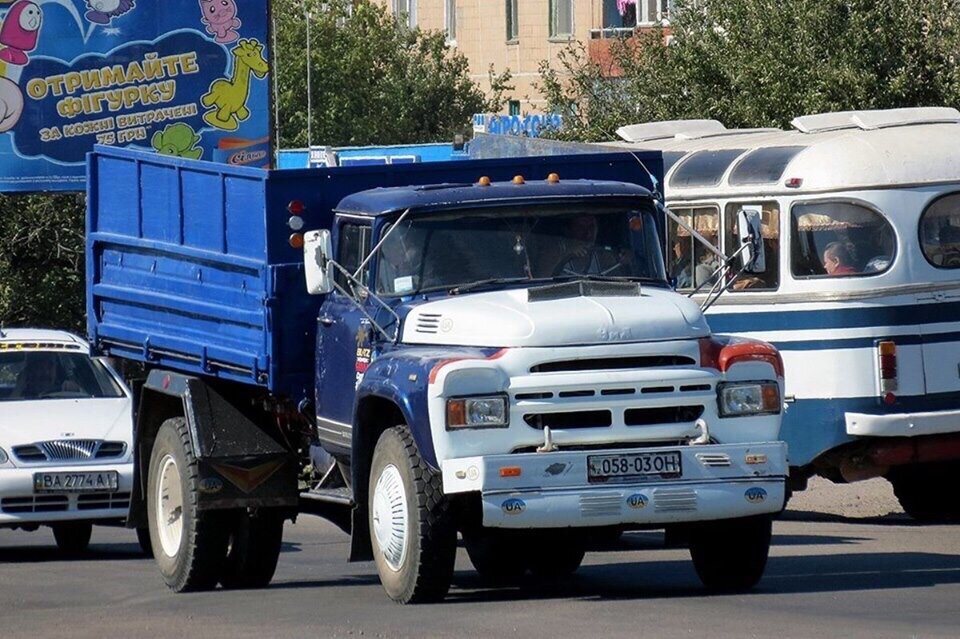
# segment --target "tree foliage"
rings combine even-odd
[[[84,333],[84,197],[78,193],[56,195],[0,196],[0,323],[7,326],[51,327],[76,331]]]
[[[960,47],[960,4],[955,0],[920,0],[908,3],[891,0],[679,0],[671,27],[670,45],[663,46],[667,34],[661,29],[613,43],[609,62],[592,61],[580,44],[567,50],[556,65],[541,65],[541,86],[551,107],[567,115],[563,137],[582,140],[611,139],[617,127],[636,122],[690,118],[715,118],[730,127],[786,126],[797,115],[830,111],[925,106],[960,106],[960,70],[956,65]]]
[[[490,101],[469,75],[468,59],[447,45],[444,34],[407,28],[382,6],[367,0],[276,0],[273,7],[277,40],[273,65],[279,81],[279,128],[282,147],[302,147],[308,144],[307,64],[311,69],[311,135],[313,144],[342,145],[372,145],[450,141],[456,133],[465,133],[474,113],[500,109],[500,92],[509,89],[509,73],[491,77],[493,88]],[[309,20],[311,47],[307,50],[307,25]]]

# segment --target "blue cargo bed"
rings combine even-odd
[[[330,227],[333,209],[345,195],[376,187],[431,184],[449,182],[472,183],[484,174],[495,180],[507,180],[518,174],[538,180],[555,171],[563,177],[620,180],[651,188],[650,179],[638,159],[657,176],[662,171],[660,153],[583,155],[320,169],[268,171],[167,157],[138,151],[100,147],[88,156],[87,278],[88,334],[97,351],[147,364],[256,385],[293,398],[312,397],[317,310],[323,298],[306,295],[301,250],[291,247],[288,205],[294,200],[304,203],[304,230]]]

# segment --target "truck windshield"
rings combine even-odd
[[[462,210],[405,220],[383,242],[378,263],[377,292],[384,295],[410,295],[414,293],[499,283],[580,278],[602,278],[664,282],[665,276],[653,208],[571,205]]]
[[[101,398],[119,398],[124,396],[120,388],[101,364],[82,353],[70,353],[46,351],[16,351],[0,353],[0,401],[13,401],[55,399]]]

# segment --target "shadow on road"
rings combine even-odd
[[[0,564],[61,562],[114,561],[145,560],[152,559],[143,554],[137,543],[123,544],[100,544],[92,543],[88,551],[78,556],[68,556],[61,552],[55,545],[43,546],[36,545],[8,546],[0,547]]]
[[[836,523],[867,525],[906,526],[922,527],[932,525],[915,521],[907,515],[902,513],[893,513],[877,517],[851,518],[840,515],[813,511],[786,510],[778,519],[789,521]]]
[[[755,590],[750,593],[737,595],[711,595],[701,588],[690,562],[676,560],[586,565],[567,580],[546,582],[529,577],[512,585],[496,588],[489,587],[475,572],[457,572],[448,602],[453,603],[555,599],[603,600],[725,596],[749,597],[776,594],[820,593],[919,588],[960,583],[960,556],[925,553],[903,552],[773,557],[769,560],[766,575]]]

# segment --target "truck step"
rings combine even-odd
[[[305,500],[313,502],[318,502],[351,507],[355,504],[351,488],[341,487],[339,488],[316,488],[300,493],[301,501]]]

